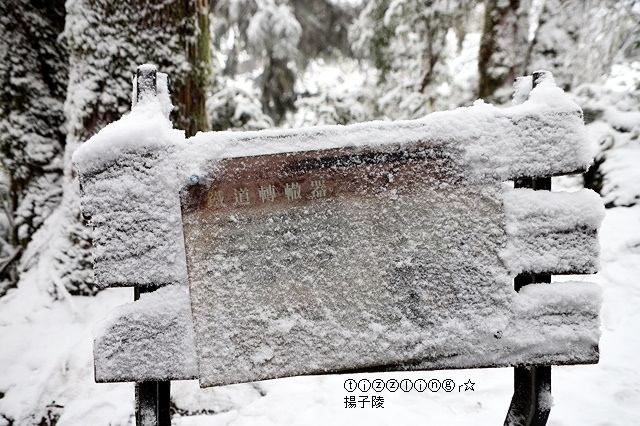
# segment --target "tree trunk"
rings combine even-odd
[[[175,14],[174,18],[182,30],[181,35],[185,48],[185,56],[190,67],[180,81],[176,82],[173,100],[177,108],[172,118],[175,127],[185,130],[187,137],[192,136],[197,132],[210,130],[210,125],[207,116],[205,103],[209,86],[211,74],[209,18],[209,0],[184,0],[175,4]],[[193,27],[194,16],[198,27]],[[168,76],[173,80],[173,75]]]
[[[529,0],[488,0],[485,4],[485,16],[478,60],[479,83],[478,88],[478,97],[493,102],[503,103],[508,100],[511,92],[511,87],[516,77],[524,73],[526,55],[528,48],[528,20]]]
[[[114,2],[110,0],[69,0],[67,4],[67,25],[65,33],[70,49],[70,75],[65,108],[67,114],[68,130],[65,154],[65,182],[59,236],[54,255],[56,288],[63,286],[73,294],[90,294],[94,292],[91,255],[91,230],[82,223],[79,207],[78,183],[71,162],[71,155],[79,145],[130,109],[132,76],[139,64],[152,63],[169,75],[175,108],[171,117],[176,127],[185,129],[189,135],[208,129],[205,106],[205,98],[210,70],[208,16],[208,0],[140,0],[129,2]]]

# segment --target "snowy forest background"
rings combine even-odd
[[[247,130],[418,118],[434,111],[470,105],[477,97],[498,105],[510,104],[514,78],[547,68],[583,109],[590,138],[599,148],[593,167],[583,176],[554,180],[556,188],[571,189],[583,185],[600,193],[608,209],[601,237],[603,270],[595,278],[604,288],[602,361],[599,366],[559,368],[551,424],[632,424],[640,410],[640,375],[632,354],[640,348],[636,330],[640,325],[640,206],[640,15],[640,2],[632,0],[218,0],[127,0],[5,0],[0,3],[0,193],[3,209],[0,213],[0,425],[132,425],[133,387],[129,384],[95,385],[92,372],[91,328],[112,307],[132,300],[132,289],[98,290],[93,283],[91,229],[81,220],[77,182],[70,155],[83,142],[130,109],[133,72],[138,64],[153,63],[170,76],[174,127],[186,130],[187,137],[204,130]],[[431,394],[389,395],[386,411],[347,413],[342,404],[344,377],[298,378],[200,391],[195,383],[174,382],[172,393],[173,424],[361,424],[411,424],[418,419],[439,424],[495,424],[504,418],[511,393],[511,370],[423,374],[419,377],[469,376],[478,381],[478,394],[457,398]]]

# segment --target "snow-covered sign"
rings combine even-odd
[[[288,376],[370,368],[397,369],[425,369],[593,363],[598,359],[600,289],[593,283],[532,284],[515,293],[511,279],[518,273],[594,273],[597,267],[597,229],[604,213],[597,195],[587,190],[571,194],[513,188],[503,182],[525,176],[551,176],[584,170],[591,160],[580,109],[549,81],[544,81],[529,93],[525,103],[503,110],[483,103],[410,121],[389,123],[379,122],[284,131],[200,133],[189,140],[173,129],[162,113],[162,104],[151,100],[135,107],[130,114],[102,131],[75,153],[83,187],[83,208],[91,213],[96,229],[98,281],[105,286],[138,281],[143,285],[172,284],[112,313],[95,331],[96,379],[100,381],[164,380],[199,377],[202,387]],[[191,308],[183,285],[188,274]]]
[[[183,223],[201,386],[209,386],[295,375],[324,373],[375,367],[410,368],[484,367],[523,364],[589,363],[597,361],[598,319],[598,290],[589,284],[538,285],[516,295],[511,280],[519,272],[594,273],[597,252],[595,232],[603,212],[595,193],[557,194],[504,188],[495,161],[503,161],[506,169],[553,167],[556,174],[581,168],[566,153],[554,160],[546,151],[544,163],[536,164],[536,154],[545,144],[496,159],[495,145],[506,139],[515,146],[526,146],[533,133],[554,143],[556,151],[566,150],[579,134],[581,118],[577,111],[497,112],[476,117],[473,110],[440,115],[417,122],[353,126],[267,135],[244,135],[248,152],[262,155],[210,159],[202,162],[198,176],[183,194]],[[331,146],[333,141],[351,141],[347,147],[262,154],[284,137],[293,145]],[[478,125],[465,135],[456,135],[455,125],[464,117]],[[556,129],[547,123],[561,118],[565,125]],[[205,134],[189,150],[204,143]],[[573,122],[577,134],[566,131]]]

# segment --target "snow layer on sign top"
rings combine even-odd
[[[284,130],[269,130],[254,132],[216,132],[200,133],[189,139],[182,149],[177,152],[177,159],[186,183],[190,175],[206,176],[205,163],[217,159],[291,152],[322,150],[345,147],[374,146],[393,144],[408,145],[421,141],[428,141],[433,146],[445,147],[456,153],[457,161],[464,165],[471,178],[505,180],[525,176],[547,176],[583,170],[592,162],[593,148],[587,140],[580,108],[548,79],[529,92],[529,99],[520,105],[501,109],[477,100],[473,106],[445,112],[436,112],[418,120],[390,122],[372,122],[343,126],[320,126],[310,129]]]
[[[96,381],[101,382],[121,381],[172,380],[188,379],[197,377],[197,366],[194,341],[194,334],[188,294],[183,286],[172,285],[164,287],[152,293],[142,294],[138,301],[121,306],[111,311],[106,319],[97,324],[94,330],[94,353]]]
[[[170,283],[185,283],[186,277],[177,177],[171,155],[176,142],[183,139],[183,132],[175,130],[164,114],[166,107],[157,98],[145,99],[137,104],[131,113],[105,128],[78,149],[74,155],[74,161],[79,172],[82,196],[81,202],[84,215],[91,217],[94,228],[94,272],[99,286],[160,285]]]
[[[541,191],[536,191],[529,189],[511,189],[504,185],[504,204],[506,221],[507,247],[501,251],[500,256],[511,273],[531,272],[536,273],[592,273],[597,271],[599,249],[596,233],[604,216],[604,207],[598,194],[587,189],[572,193]]]
[[[121,157],[122,153],[147,150],[154,151],[170,147],[184,139],[184,131],[173,129],[172,123],[165,117],[164,111],[167,107],[156,98],[147,100],[136,105],[131,112],[125,115],[119,120],[110,124],[101,130],[88,141],[81,145],[73,154],[73,161],[81,175],[89,175],[110,166]]]
[[[541,315],[556,315],[560,314],[571,315],[575,314],[596,317],[602,303],[602,289],[597,284],[585,282],[572,282],[568,281],[550,284],[531,284],[523,287],[515,299],[516,315],[528,318],[532,318]],[[562,322],[563,318],[558,319]]]

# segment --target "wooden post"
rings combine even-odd
[[[136,426],[171,426],[170,401],[170,381],[148,381],[135,383],[135,398],[136,404],[135,408]],[[137,85],[136,89],[137,97],[136,102],[147,96],[156,96],[157,92],[156,79],[156,68],[148,65],[138,67],[136,74],[137,78]],[[154,291],[159,287],[151,286],[140,287],[136,286],[134,289],[134,301],[139,299],[141,293],[146,293]]]
[[[551,366],[531,366],[529,367],[514,367],[514,392],[504,426],[545,426],[550,413],[551,375]],[[525,178],[515,180],[514,188],[530,188],[536,190],[551,190],[551,177],[533,178]],[[519,292],[521,288],[529,284],[538,283],[551,283],[551,275],[545,274],[518,274],[514,280],[514,289]],[[533,87],[540,83],[545,76],[545,72],[534,72],[532,77],[533,81]]]

